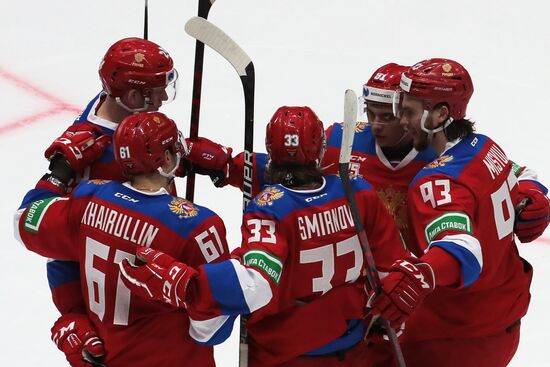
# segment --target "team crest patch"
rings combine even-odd
[[[355,133],[360,133],[364,131],[367,125],[367,122],[357,122],[355,126]]]
[[[448,155],[444,155],[436,159],[427,165],[426,168],[436,168],[438,167],[445,166],[447,162],[449,162],[453,160],[453,156]]]
[[[198,215],[199,209],[195,206],[189,201],[181,198],[174,198],[168,206],[173,213],[178,215],[179,219],[194,217]]]
[[[394,219],[400,229],[406,230],[408,226],[406,192],[398,190],[393,187],[389,187],[382,190],[378,190],[377,192],[380,198],[385,205],[387,209]]]
[[[92,184],[99,185],[103,185],[109,182],[110,182],[110,180],[95,179],[87,181]]]
[[[265,189],[255,198],[255,200],[259,206],[263,206],[268,205],[272,205],[274,201],[280,198],[284,195],[284,192],[274,187],[269,187]]]

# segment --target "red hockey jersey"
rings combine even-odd
[[[198,346],[189,336],[190,321],[186,312],[161,302],[151,302],[132,295],[120,279],[118,263],[123,259],[134,259],[136,245],[153,247],[193,266],[209,262],[228,259],[229,253],[225,237],[225,228],[220,218],[211,211],[180,198],[171,196],[164,189],[154,194],[137,191],[127,184],[97,180],[83,182],[75,188],[69,197],[51,197],[45,189],[34,189],[28,193],[16,218],[20,238],[27,248],[41,255],[80,262],[81,283],[88,314],[105,343],[107,353],[105,363],[109,366],[213,366],[214,362],[211,347]]]
[[[363,122],[359,122],[356,126],[354,142],[350,162],[350,175],[360,175],[366,178],[376,191],[395,221],[408,247],[413,240],[412,230],[409,226],[407,210],[407,192],[409,184],[418,172],[428,163],[436,158],[436,154],[431,148],[419,153],[414,148],[396,165],[392,164],[385,156],[372,133],[370,126]],[[336,123],[327,129],[327,148],[321,164],[324,173],[337,173],[342,134],[342,124]]]
[[[202,342],[219,342],[219,334],[227,334],[226,323],[232,321],[228,316],[252,313],[247,325],[249,336],[251,366],[273,366],[303,354],[321,355],[349,348],[362,340],[365,330],[363,322],[366,302],[363,253],[353,225],[353,221],[339,176],[325,176],[323,186],[314,190],[292,190],[280,185],[268,186],[247,206],[242,227],[243,238],[241,247],[233,251],[233,260],[201,267],[198,280],[190,289],[189,311],[198,329],[206,332],[195,336]],[[387,270],[396,259],[407,256],[394,223],[376,194],[365,180],[358,178],[352,181],[377,267],[381,271]]]
[[[418,246],[415,252],[421,254],[429,248],[438,247],[452,254],[461,263],[462,283],[454,287],[437,287],[409,319],[403,340],[410,341],[439,338],[465,338],[493,335],[502,332],[526,314],[530,298],[529,289],[532,273],[531,266],[519,256],[514,239],[513,229],[515,216],[513,203],[517,194],[517,179],[512,170],[512,164],[498,145],[486,136],[475,134],[470,137],[449,144],[445,152],[419,172],[413,181],[408,194],[410,218]]]
[[[53,300],[59,311],[63,314],[69,312],[83,312],[84,305],[82,299],[77,298],[81,291],[79,284],[80,278],[79,267],[76,263],[69,261],[50,260],[47,264],[47,274]],[[87,167],[81,176],[76,177],[76,182],[92,179],[113,180],[123,182],[127,180],[114,158],[112,141],[107,147],[100,158]],[[100,128],[105,135],[112,137],[118,124],[102,118],[97,115],[97,111],[105,99],[106,93],[102,92],[92,99],[83,111],[75,120],[73,124],[91,123]],[[171,194],[176,195],[175,185],[171,190]]]

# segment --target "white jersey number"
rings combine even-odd
[[[433,208],[439,205],[450,203],[452,199],[450,193],[450,180],[446,179],[439,179],[441,180],[429,181],[424,183],[419,187],[422,198],[424,202],[430,202]],[[434,190],[437,190],[437,194],[442,198],[436,201],[434,195]]]
[[[106,305],[105,287],[106,275],[100,270],[94,267],[94,261],[96,257],[107,261],[109,257],[110,247],[102,243],[88,237],[86,241],[85,276],[87,285],[89,304],[90,310],[102,321],[104,321]],[[130,301],[130,291],[124,284],[121,279],[120,273],[118,272],[116,288],[113,323],[115,325],[128,325],[128,320]],[[134,260],[136,256],[116,248],[114,256],[114,263],[117,264],[124,259]]]
[[[517,183],[517,179],[513,172],[511,172],[507,179],[498,190],[491,194],[491,198],[493,206],[494,216],[498,236],[500,240],[513,232],[515,216],[514,209],[510,193],[513,186]]]
[[[252,237],[249,237],[247,241],[249,243],[259,242],[276,244],[275,229],[275,223],[273,220],[261,219],[250,219],[247,221],[247,225],[250,229],[252,233]],[[266,235],[262,236],[262,229],[263,227]]]
[[[300,264],[321,262],[321,276],[312,279],[312,288],[313,292],[319,292],[326,293],[333,287],[331,281],[335,273],[335,251],[337,257],[345,255],[352,252],[354,256],[354,266],[347,270],[345,282],[353,282],[359,277],[361,269],[363,265],[363,255],[360,243],[356,235],[347,239],[334,244],[330,244],[316,248],[300,251]]]
[[[211,226],[209,229],[201,233],[195,237],[196,242],[197,242],[202,253],[206,261],[209,263],[218,258],[222,254],[224,253],[224,249],[218,233],[215,227]]]

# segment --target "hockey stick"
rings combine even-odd
[[[197,39],[195,47],[194,70],[194,77],[192,93],[192,100],[189,139],[194,140],[198,137],[201,97],[202,79],[204,56],[204,43],[198,40]],[[189,172],[187,176],[186,191],[186,199],[190,201],[194,201],[195,176],[195,172]],[[215,0],[199,0],[198,5],[198,16],[202,18],[207,19],[210,10]]]
[[[204,19],[199,17],[193,17],[185,24],[185,29],[188,34],[212,48],[228,60],[235,69],[240,77],[243,87],[245,102],[245,126],[244,159],[243,200],[243,212],[248,202],[252,199],[253,167],[252,157],[253,151],[254,105],[254,99],[255,77],[254,66],[249,56],[228,36],[222,31],[211,23]],[[240,327],[239,360],[239,366],[244,367],[248,366],[248,345],[246,325],[246,317],[241,316]]]
[[[373,256],[359,211],[349,176],[349,166],[354,138],[357,112],[357,98],[355,93],[351,90],[346,90],[345,97],[344,116],[343,131],[339,161],[339,173],[351,211],[356,230],[366,261],[366,275],[369,286],[374,290],[378,290],[380,286],[380,280],[375,265]],[[397,362],[399,367],[406,367],[406,366],[395,331],[386,319],[382,321],[391,342]]]
[[[148,0],[145,0],[144,15],[144,35],[143,37],[146,41],[148,38]]]

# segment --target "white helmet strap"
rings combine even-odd
[[[126,105],[120,98],[121,97],[115,97],[115,102],[129,112],[133,113],[146,111],[151,101],[149,97],[145,95],[144,99],[144,103],[142,107],[138,108],[131,108]]]
[[[169,179],[169,180],[173,180],[171,179],[175,178],[175,173],[178,168],[180,164],[181,156],[180,152],[176,153],[176,163],[173,168],[173,169],[168,172],[165,172],[162,167],[158,167],[157,169],[160,175]]]
[[[443,130],[449,126],[453,121],[453,117],[449,117],[444,123],[440,124],[440,126],[434,129],[431,129],[427,128],[425,124],[429,113],[427,110],[424,110],[421,120],[421,124],[420,124],[422,131],[426,132],[428,135],[428,139],[429,143],[431,143],[433,139],[434,134]]]

